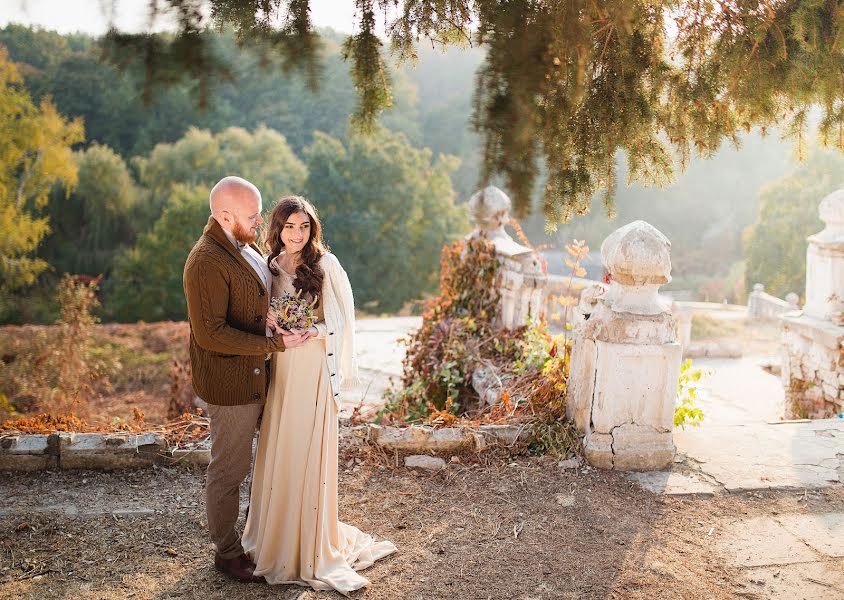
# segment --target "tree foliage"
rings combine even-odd
[[[219,133],[191,128],[186,135],[174,143],[157,145],[147,157],[137,157],[133,162],[138,172],[140,184],[151,192],[151,198],[148,217],[154,220],[169,197],[172,185],[203,186],[209,189],[225,175],[236,174],[253,182],[261,191],[267,202],[288,194],[300,192],[307,174],[305,166],[293,152],[282,134],[262,126],[252,133],[240,128],[230,127]]]
[[[188,253],[200,235],[209,215],[208,200],[208,187],[190,187],[183,184],[175,184],[171,189],[162,213],[152,228],[139,236],[135,245],[117,257],[113,277],[107,289],[110,312],[119,320],[182,320],[187,316],[182,283],[182,273]]]
[[[839,42],[844,24],[844,8],[838,0],[725,0],[717,2],[682,0],[355,0],[358,22],[345,47],[360,100],[355,121],[367,130],[379,111],[391,104],[390,83],[374,22],[383,14],[393,52],[402,59],[416,58],[416,44],[422,39],[441,45],[477,43],[487,47],[487,56],[476,81],[474,125],[483,138],[483,183],[495,174],[503,175],[521,214],[528,209],[540,161],[549,173],[543,193],[543,211],[550,228],[588,210],[593,196],[603,189],[607,210],[612,210],[612,196],[618,177],[615,157],[620,151],[627,155],[627,180],[661,184],[671,179],[677,162],[682,169],[693,153],[708,157],[726,140],[737,144],[739,132],[754,125],[768,126],[784,120],[801,146],[808,108],[818,104],[825,113],[818,129],[823,141],[844,149],[844,50]],[[308,16],[309,0],[211,0],[213,24],[234,27],[242,39],[271,39],[287,58],[285,63],[312,66],[317,53]],[[178,13],[183,30],[163,49],[159,37],[110,35],[112,56],[135,56],[145,63],[149,82],[174,76],[173,70],[194,75],[200,86],[216,71],[201,30],[207,24],[192,0],[170,0],[169,5]]]
[[[115,254],[134,243],[137,218],[147,194],[136,185],[124,160],[109,147],[95,144],[75,154],[78,171],[78,184],[70,191],[58,185],[51,194],[46,211],[50,219],[52,230],[39,252],[58,272],[96,276],[110,271]]]
[[[313,143],[304,151],[309,174],[305,186],[305,194],[318,208],[325,230],[325,237],[349,274],[359,308],[388,312],[398,310],[407,302],[433,290],[436,284],[440,251],[443,243],[467,232],[469,227],[465,208],[455,205],[449,176],[456,166],[456,159],[443,155],[433,160],[430,150],[413,148],[404,135],[381,130],[370,136],[355,135],[344,145],[341,140],[317,132]]]
[[[36,106],[31,100],[14,65],[9,60],[5,49],[0,45],[0,290],[5,292],[34,282],[37,275],[47,267],[47,262],[31,255],[49,230],[49,221],[41,213],[53,185],[62,182],[69,186],[76,183],[76,166],[72,156],[71,145],[82,140],[84,135],[81,120],[70,121],[59,115],[48,98]]]
[[[839,154],[826,151],[814,150],[803,164],[791,174],[766,186],[758,196],[758,215],[755,223],[745,231],[744,250],[746,260],[745,281],[748,291],[756,283],[762,283],[768,293],[781,298],[791,292],[803,295],[805,288],[807,237],[822,230],[824,226],[818,215],[818,206],[824,197],[844,185],[844,159]]]

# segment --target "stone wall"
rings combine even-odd
[[[803,311],[785,313],[782,317],[783,332],[782,345],[782,375],[786,398],[785,418],[827,418],[844,413],[844,229],[844,188],[824,197],[819,206],[819,216],[826,225],[824,230],[808,238],[806,289],[806,303]]]
[[[798,296],[793,293],[789,293],[784,300],[776,297],[765,292],[762,284],[758,283],[753,286],[753,290],[748,296],[748,302],[747,313],[749,318],[754,319],[768,319],[773,320],[777,319],[784,313],[798,309]]]
[[[783,316],[783,338],[782,376],[785,389],[785,418],[828,418],[844,413],[844,327],[797,313]]]

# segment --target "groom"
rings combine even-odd
[[[190,354],[193,386],[196,392],[208,405],[212,444],[206,482],[206,508],[210,535],[216,546],[215,566],[229,576],[240,581],[264,581],[254,575],[254,565],[245,555],[235,526],[239,515],[239,488],[249,472],[252,460],[252,442],[267,391],[271,353],[300,345],[307,338],[296,335],[273,336],[265,322],[269,306],[271,275],[266,263],[255,243],[261,222],[262,199],[257,187],[242,178],[229,176],[216,183],[210,194],[211,214],[203,233],[189,254],[184,270],[183,281],[190,325]]]

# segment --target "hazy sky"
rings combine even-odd
[[[0,0],[0,27],[11,22],[29,25],[37,25],[64,33],[79,31],[92,34],[104,34],[113,20],[119,30],[131,32],[145,31],[148,27],[148,0]],[[354,16],[354,0],[311,0],[311,16],[316,26],[320,27],[327,26],[349,34],[353,30]],[[166,24],[160,23],[157,28],[161,28]]]

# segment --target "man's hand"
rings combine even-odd
[[[271,307],[267,314],[266,321],[267,326],[273,331],[277,333],[281,333],[281,329],[277,322],[275,312]]]

